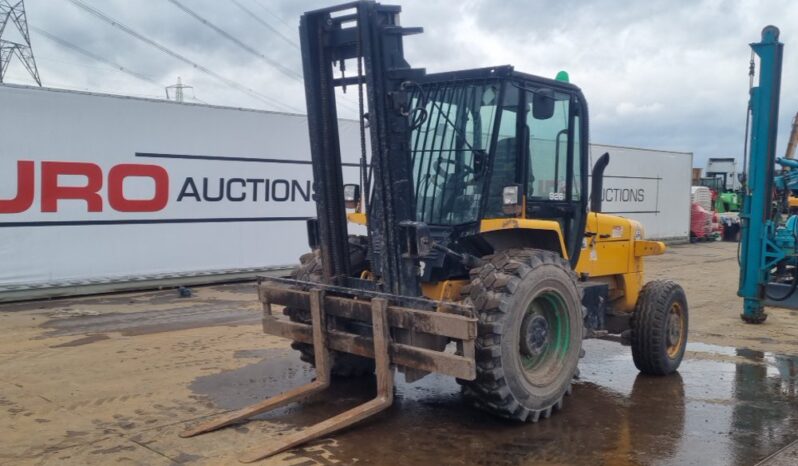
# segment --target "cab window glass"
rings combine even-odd
[[[559,93],[552,93],[553,105],[553,112],[549,118],[536,118],[533,107],[534,103],[533,92],[529,91],[527,100],[530,108],[527,113],[526,122],[529,133],[529,165],[527,195],[528,199],[537,200],[566,201],[569,127],[570,98],[567,94]],[[573,170],[577,171],[578,165]]]
[[[424,117],[415,121],[411,136],[413,176],[417,220],[436,225],[455,225],[477,221],[483,188],[482,166],[485,162],[487,146],[490,142],[498,97],[498,85],[494,82],[480,83],[458,82],[430,84],[424,87],[423,93],[416,90],[411,97],[411,108]]]
[[[492,170],[488,192],[488,198],[486,210],[486,217],[500,217],[508,215],[502,211],[502,192],[505,186],[516,184],[518,177],[518,158],[517,119],[519,96],[519,90],[512,86],[506,86],[504,95],[496,145],[495,149],[491,155]]]

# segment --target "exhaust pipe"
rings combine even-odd
[[[609,153],[605,152],[597,161],[592,170],[592,184],[590,198],[590,211],[596,213],[601,212],[602,205],[603,179],[605,169],[609,163],[610,158]]]

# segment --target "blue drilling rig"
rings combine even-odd
[[[751,128],[750,138],[747,142],[750,149],[750,160],[746,160],[747,170],[741,216],[742,224],[739,259],[740,265],[740,277],[738,293],[744,300],[742,319],[749,323],[761,323],[766,320],[765,305],[798,309],[798,296],[795,292],[798,287],[798,216],[784,217],[780,206],[787,198],[792,189],[798,188],[798,161],[775,157],[778,122],[783,46],[779,41],[779,29],[773,26],[763,28],[761,42],[751,44],[752,51],[760,60],[758,85],[753,87],[753,54],[751,65],[751,84],[749,105]],[[783,170],[776,175],[775,167],[778,163]]]

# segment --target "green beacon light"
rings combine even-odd
[[[569,79],[569,75],[567,71],[562,70],[557,73],[555,80],[565,82],[570,82]]]

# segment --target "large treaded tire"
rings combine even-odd
[[[331,373],[336,376],[343,377],[353,377],[371,374],[375,371],[375,363],[373,359],[359,356],[349,353],[330,351]],[[300,256],[301,265],[292,273],[293,277],[299,280],[313,282],[322,282],[322,265],[318,250]],[[365,268],[366,258],[365,249],[361,237],[352,236],[350,240],[350,261],[353,271],[360,271]],[[295,341],[290,344],[294,350],[299,351],[301,360],[315,367],[314,345]],[[309,311],[287,307],[282,311],[291,321],[310,324],[311,320]]]
[[[478,318],[478,336],[476,342],[477,377],[474,381],[457,380],[462,385],[464,398],[475,406],[499,416],[515,420],[536,422],[541,418],[548,418],[553,410],[562,408],[564,395],[571,393],[571,383],[577,369],[584,332],[583,320],[584,313],[576,277],[569,264],[557,254],[549,251],[530,249],[510,249],[483,258],[485,263],[471,271],[471,282],[462,289],[466,301],[473,305]],[[519,348],[522,324],[529,311],[531,303],[547,293],[555,293],[562,297],[563,309],[567,316],[568,333],[564,340],[569,342],[564,356],[552,366],[553,380],[547,384],[533,385],[527,378]]]
[[[677,370],[683,358],[687,340],[689,316],[685,292],[679,284],[669,280],[656,280],[647,283],[640,292],[631,323],[631,345],[634,364],[643,373],[653,375],[669,375]],[[679,318],[673,324],[680,328],[680,337],[676,342],[669,334],[671,320]]]

